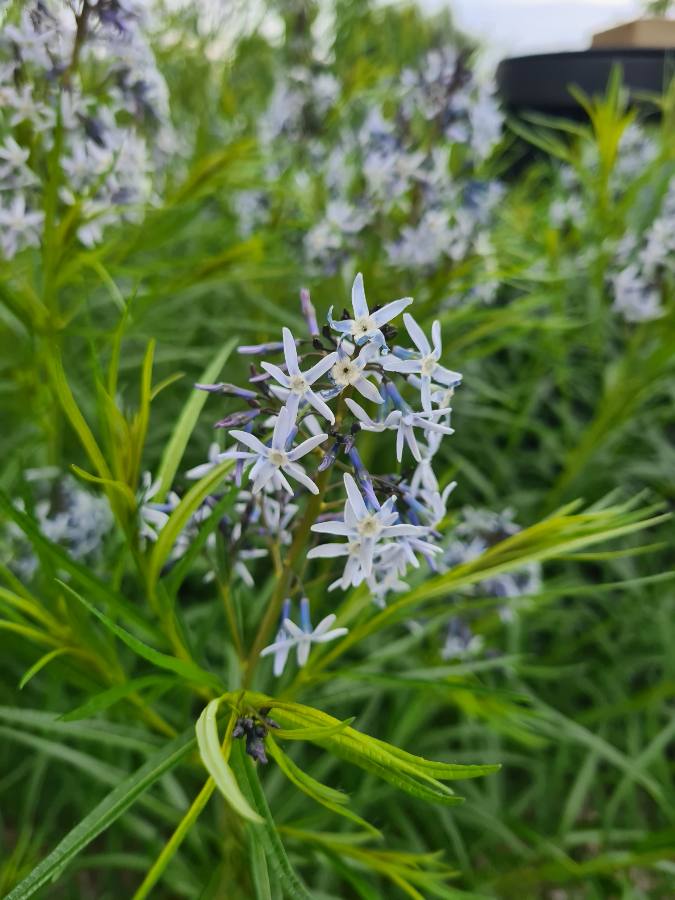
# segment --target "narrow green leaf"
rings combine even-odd
[[[213,779],[209,778],[206,782],[151,868],[147,873],[141,884],[134,894],[132,900],[144,900],[161,877],[169,863],[179,848],[191,828],[196,822],[211,796],[215,787]]]
[[[188,442],[208,396],[208,392],[193,390],[182,411],[164,451],[157,474],[157,479],[159,486],[156,496],[157,502],[162,502],[174,479]],[[199,383],[209,384],[215,382],[237,341],[231,340],[226,343],[200,376]]]
[[[159,534],[158,539],[154,545],[150,557],[148,569],[148,583],[152,591],[159,577],[162,567],[168,558],[178,537],[185,527],[193,514],[223,479],[234,463],[230,460],[225,460],[201,479],[187,492],[173,512]]]
[[[332,725],[312,726],[303,728],[289,729],[276,729],[275,734],[278,738],[286,740],[292,740],[311,741],[325,739],[340,733],[350,726],[356,717],[351,717]]]
[[[311,894],[289,860],[269,808],[256,771],[238,741],[233,748],[233,763],[238,773],[241,773],[241,787],[248,800],[264,820],[264,827],[256,829],[264,848],[266,856],[285,894],[295,900],[312,900]]]
[[[242,793],[231,769],[227,763],[221,749],[217,726],[216,716],[222,698],[217,698],[209,703],[202,712],[196,725],[196,734],[199,751],[204,765],[221,793],[230,806],[243,818],[254,823],[262,823],[263,819],[252,809]]]
[[[78,707],[59,717],[61,721],[68,722],[89,718],[132,694],[145,688],[159,685],[168,686],[179,683],[177,679],[168,676],[156,675],[150,675],[128,680],[94,695]]]
[[[342,792],[331,788],[323,784],[299,768],[281,749],[274,740],[271,734],[267,735],[266,746],[270,754],[286,777],[300,790],[316,802],[338,815],[348,819],[376,837],[381,837],[380,832],[372,825],[345,806],[349,801],[349,797]]]
[[[46,354],[45,358],[54,389],[65,413],[71,425],[78,435],[83,447],[101,478],[111,479],[111,473],[99,447],[77,404],[68,384],[60,355],[56,349],[52,348],[51,352]]]
[[[119,494],[124,500],[130,509],[135,509],[136,505],[136,499],[134,494],[131,490],[128,485],[121,481],[115,479],[96,476],[84,470],[75,464],[71,464],[70,468],[78,477],[88,482],[109,488]]]
[[[206,686],[210,688],[220,689],[221,685],[218,679],[192,662],[179,659],[160,652],[148,646],[118,625],[97,609],[68,585],[56,579],[62,588],[81,603],[94,615],[114,634],[139,656],[145,659],[158,667],[172,672],[180,676],[187,681]]]
[[[20,690],[40,671],[54,659],[58,657],[72,652],[71,648],[66,647],[55,649],[47,653],[38,659],[26,672],[21,679],[19,686]]]
[[[194,748],[196,742],[191,727],[154,754],[131,776],[119,784],[76,826],[66,836],[42,862],[8,894],[5,900],[25,900],[59,875],[71,860],[115,821],[164,774],[172,769]]]
[[[272,900],[272,895],[270,879],[264,847],[259,834],[260,829],[248,828],[249,850],[249,860],[254,891],[255,896],[255,900]]]
[[[401,751],[348,727],[328,737],[314,738],[313,742],[325,747],[331,752],[374,774],[404,791],[425,800],[451,805],[463,802],[451,789],[430,774],[427,766],[434,765],[443,770],[446,764],[432,763]],[[274,714],[283,724],[284,720],[304,727],[316,725],[338,725],[339,720],[316,709],[295,703],[275,701],[262,695],[249,693],[246,698],[256,707],[268,706],[274,709]],[[436,771],[440,779],[445,776]]]

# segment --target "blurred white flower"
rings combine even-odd
[[[26,208],[25,199],[23,193],[16,193],[10,203],[8,207],[0,207],[0,242],[5,258],[11,258],[20,250],[28,246],[35,246],[39,244],[41,231],[44,221],[44,213],[40,211],[31,211]]]

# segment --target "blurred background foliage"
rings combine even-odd
[[[570,500],[635,497],[670,511],[675,497],[675,302],[675,93],[671,87],[631,108],[617,75],[603,97],[581,98],[589,115],[583,123],[492,116],[487,147],[474,140],[486,123],[474,113],[492,94],[473,73],[478,46],[454,30],[449,13],[431,18],[413,6],[337,0],[327,8],[307,0],[264,5],[230,4],[224,9],[156,7],[149,28],[158,69],[167,83],[175,143],[141,218],[109,223],[99,243],[83,245],[72,222],[56,229],[51,247],[29,247],[0,262],[0,388],[3,491],[31,507],[38,498],[29,470],[90,465],[55,382],[53,360],[60,357],[73,395],[100,444],[111,440],[100,385],[119,356],[111,399],[130,418],[138,406],[140,374],[149,340],[155,342],[153,384],[180,375],[153,399],[132,487],[138,490],[142,470],[156,473],[168,438],[201,373],[230,339],[249,344],[277,338],[280,327],[299,323],[298,290],[307,286],[319,311],[344,306],[354,274],[363,270],[370,298],[414,295],[420,320],[442,322],[445,360],[465,378],[453,402],[455,434],[445,450],[443,481],[458,480],[452,508],[511,509],[518,526],[529,526]],[[434,811],[355,771],[336,770],[339,784],[357,797],[359,812],[387,829],[387,849],[423,853],[442,849],[456,877],[423,882],[411,896],[526,898],[667,898],[675,891],[675,788],[672,753],[675,680],[672,524],[666,520],[642,539],[648,552],[613,552],[574,553],[545,566],[540,589],[506,616],[480,590],[443,598],[421,620],[368,644],[355,669],[332,669],[315,699],[343,719],[359,705],[359,728],[426,756],[502,762],[502,774],[466,784],[464,806]],[[112,784],[138,754],[135,732],[123,719],[67,732],[35,721],[30,743],[12,740],[10,706],[65,712],[97,683],[61,657],[28,683],[17,701],[17,683],[37,657],[29,640],[1,629],[0,889],[7,892],[92,805],[89,782]],[[110,830],[45,897],[128,896],[175,824],[164,804],[185,790],[173,781],[143,819]],[[404,862],[335,855],[335,844],[323,842],[272,766],[264,779],[268,800],[315,897],[378,897],[392,890],[377,872]],[[158,897],[227,897],[241,867],[240,849],[220,811],[177,855]],[[441,659],[437,636],[462,609],[483,646],[478,654]],[[182,586],[187,613],[208,645],[208,590],[196,575]],[[206,415],[190,436],[182,469],[203,462],[213,435]],[[79,756],[65,757],[58,737],[83,741]],[[378,194],[373,178],[386,163],[396,170]],[[428,117],[418,106],[420,84],[437,105]],[[77,625],[95,653],[98,638],[82,616]],[[245,365],[232,354],[225,370],[233,383]],[[47,196],[53,188],[47,155],[39,173]],[[12,540],[7,540],[3,570],[11,587]],[[9,3],[3,25],[19,19],[22,3]],[[119,538],[108,533],[104,554],[114,561]],[[338,762],[322,757],[319,775],[326,778]],[[53,574],[42,559],[37,590]],[[194,708],[185,702],[184,722],[194,720]]]

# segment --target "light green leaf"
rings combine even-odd
[[[209,703],[202,712],[196,725],[196,734],[198,747],[203,763],[222,795],[233,809],[243,818],[254,823],[262,823],[263,819],[253,810],[242,793],[221,749],[216,717],[222,698],[217,698]]]
[[[356,717],[351,717],[342,721],[338,721],[336,725],[326,725],[292,729],[276,729],[275,733],[278,738],[286,740],[294,740],[311,741],[325,739],[341,732],[350,726]]]
[[[208,395],[205,391],[193,390],[179,417],[172,434],[165,448],[156,477],[159,487],[155,498],[157,502],[162,502],[167,492],[171,487],[189,439],[193,431]],[[212,361],[200,375],[198,382],[204,384],[214,383],[237,342],[233,339],[226,343]]]
[[[65,647],[55,649],[45,654],[32,665],[26,672],[21,679],[19,686],[20,690],[40,671],[54,659],[65,654],[73,652],[70,648]]]
[[[348,819],[374,836],[381,837],[380,832],[372,825],[345,806],[349,801],[349,797],[344,793],[326,786],[299,768],[281,749],[274,740],[271,734],[267,734],[266,745],[268,751],[286,777],[300,790],[316,802],[338,815]]]
[[[213,688],[220,689],[220,683],[218,679],[192,662],[176,658],[160,652],[148,646],[111,620],[65,583],[57,580],[61,587],[81,603],[94,615],[114,634],[138,655],[160,668],[170,671],[180,676],[187,681]]]

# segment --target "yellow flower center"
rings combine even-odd
[[[422,358],[421,363],[421,374],[424,376],[432,377],[434,372],[437,365],[437,362],[433,355],[429,355]]]
[[[278,468],[284,466],[288,461],[287,455],[284,451],[275,449],[271,449],[268,454],[268,458],[271,463]]]
[[[333,367],[331,371],[332,377],[336,384],[343,386],[347,386],[356,382],[361,375],[360,370],[356,364],[349,359],[345,358],[337,362]]]
[[[374,537],[381,531],[381,525],[375,514],[369,514],[358,523],[358,532],[364,537]]]
[[[292,392],[298,395],[303,395],[308,390],[309,386],[305,378],[301,375],[296,374],[289,377],[289,387]]]
[[[356,318],[354,321],[351,328],[351,332],[357,339],[363,336],[369,332],[377,329],[377,326],[370,315]]]

